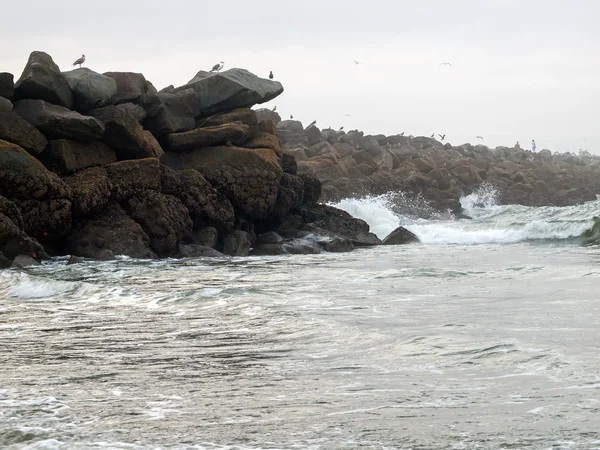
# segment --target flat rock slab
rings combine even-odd
[[[67,139],[85,142],[92,142],[100,139],[104,133],[104,126],[100,121],[93,117],[85,116],[61,106],[59,106],[40,100],[21,100],[16,103],[14,107],[14,111],[44,134],[49,139]]]
[[[39,159],[52,171],[62,176],[67,175],[86,168],[97,166],[102,166],[116,162],[117,159],[115,151],[101,142],[94,142],[86,143],[61,139],[49,141],[48,145],[45,151],[40,155]]]
[[[212,146],[225,144],[228,142],[234,145],[238,145],[244,142],[247,138],[250,132],[250,128],[246,125],[238,122],[215,126],[195,129],[190,131],[179,133],[173,133],[166,136],[165,140],[166,146],[169,150],[176,151],[184,151],[202,147]]]
[[[12,104],[10,109],[6,109],[0,108],[0,138],[18,145],[26,150],[31,154],[36,156],[43,152],[47,144],[47,140],[43,134],[36,128],[12,110]]]

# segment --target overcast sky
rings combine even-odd
[[[488,146],[513,145],[518,139],[526,149],[535,138],[539,149],[577,151],[581,148],[600,154],[600,46],[600,0],[299,0],[155,1],[102,0],[98,2],[32,0],[3,5],[0,32],[0,71],[12,72],[18,78],[32,50],[49,52],[62,70],[68,70],[75,59],[85,52],[86,66],[95,71],[141,71],[159,89],[170,84],[179,85],[188,81],[199,69],[208,69],[220,60],[225,60],[225,68],[244,67],[265,78],[271,69],[285,88],[285,93],[265,106],[276,108],[285,119],[291,114],[306,124],[316,119],[319,127],[359,128],[369,133],[428,135],[441,132],[451,143],[480,142],[474,136],[481,135]],[[438,66],[447,61],[453,66]]]

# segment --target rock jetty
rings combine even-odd
[[[12,74],[0,73],[0,267],[23,266],[54,256],[71,255],[74,262],[80,258],[111,259],[120,254],[138,258],[299,254],[350,250],[356,246],[381,244],[365,222],[339,210],[318,203],[323,188],[318,177],[306,170],[299,173],[295,159],[284,152],[274,120],[260,118],[251,107],[268,101],[284,92],[280,82],[260,78],[241,68],[217,73],[200,72],[186,85],[158,90],[140,73],[119,72],[97,73],[85,68],[62,72],[49,54],[33,52],[16,83]]]

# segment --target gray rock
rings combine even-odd
[[[47,141],[43,134],[32,125],[12,110],[12,104],[6,100],[10,105],[10,109],[0,108],[0,139],[2,139],[20,146],[31,154],[36,156],[43,152],[47,144]]]
[[[283,243],[283,248],[290,254],[298,255],[307,254],[318,254],[323,252],[323,248],[316,243],[305,239],[294,239],[294,240]]]
[[[279,114],[278,113],[267,108],[260,108],[255,110],[257,119],[258,121],[265,120],[272,120],[277,125],[280,121],[281,123],[281,118]]]
[[[211,257],[211,258],[218,257],[226,257],[228,256],[218,251],[211,247],[201,245],[193,244],[184,244],[179,246],[179,252],[178,257],[181,258]]]
[[[250,246],[250,240],[247,232],[239,230],[235,230],[230,234],[223,238],[223,253],[232,256],[246,256],[249,254]]]
[[[98,108],[114,104],[117,93],[117,86],[116,81],[112,78],[95,72],[86,68],[81,68],[70,71],[62,72],[67,80],[73,94],[74,105],[73,108],[80,112],[85,112],[91,109]]]
[[[12,263],[12,267],[21,268],[32,266],[39,266],[40,264],[38,261],[29,256],[23,255],[18,255],[13,259]]]
[[[327,252],[332,252],[336,253],[345,252],[349,252],[353,250],[354,246],[352,242],[348,239],[340,237],[334,237],[329,240],[323,242],[323,246]]]
[[[284,246],[280,243],[265,243],[267,244],[262,244],[255,247],[250,251],[249,256],[265,256],[284,255],[289,253]]]
[[[176,93],[158,93],[157,96],[159,103],[158,109],[155,115],[146,119],[144,123],[144,128],[150,131],[156,136],[161,136],[165,134],[191,130],[195,128],[195,117],[199,115],[200,109],[196,100],[194,89],[189,89]]]
[[[197,101],[201,109],[201,116],[207,116],[232,109],[251,106],[269,101],[276,97],[283,92],[283,86],[278,82],[260,78],[246,70],[237,68],[222,72],[214,73],[200,79],[194,78],[192,82],[175,89],[177,93],[190,88],[194,89]]]
[[[321,131],[314,125],[310,125],[304,130],[307,140],[309,146],[311,146],[323,141],[323,137]]]
[[[48,102],[68,108],[72,108],[73,99],[70,87],[66,79],[52,59],[51,56],[43,52],[35,51],[31,54],[24,70],[19,80],[15,83],[14,96],[14,100],[33,99],[44,100]]]
[[[282,160],[281,165],[284,172],[285,173],[293,175],[296,175],[298,170],[297,163],[295,158],[293,154],[289,153],[284,153],[282,156]]]
[[[272,231],[271,231],[261,234],[257,237],[257,240],[255,245],[258,246],[269,244],[280,244],[283,242],[283,238],[278,234]]]
[[[216,248],[218,244],[218,232],[216,228],[212,227],[205,227],[193,233],[194,242],[197,244],[205,247]]]
[[[12,100],[13,96],[14,86],[14,78],[12,74],[4,72],[0,72],[0,96],[9,100]]]
[[[285,149],[289,149],[296,148],[300,145],[306,145],[308,141],[302,124],[300,121],[292,120],[285,120],[277,123],[277,133],[283,144]]]
[[[114,79],[117,85],[117,93],[114,100],[116,105],[117,104],[129,102],[138,103],[142,102],[146,96],[156,94],[156,89],[145,79],[144,75],[140,73],[124,72],[107,72],[102,75],[104,75]]]
[[[85,116],[61,106],[59,106],[40,100],[21,100],[16,103],[14,107],[14,111],[44,134],[49,139],[67,139],[85,142],[90,142],[95,141],[101,138],[104,132],[104,126],[100,121],[93,117]]]
[[[140,124],[147,117],[147,113],[145,109],[139,105],[129,102],[127,103],[123,103],[115,106],[124,111],[134,117]]]
[[[67,175],[86,168],[97,166],[102,166],[117,162],[116,152],[101,142],[94,142],[86,143],[61,139],[49,141],[47,148],[39,157],[46,167],[62,176]]]
[[[71,265],[84,263],[85,262],[84,258],[76,256],[70,256],[70,257],[66,265]]]
[[[5,269],[11,267],[12,264],[11,261],[6,258],[2,252],[0,252],[0,269]]]
[[[229,144],[238,145],[242,144],[247,138],[250,133],[250,129],[247,125],[237,122],[215,126],[199,128],[193,130],[179,133],[172,133],[167,135],[164,140],[165,148],[172,151],[186,151],[204,147]]]
[[[419,241],[416,235],[403,227],[399,227],[392,232],[382,241],[383,245],[400,245]]]

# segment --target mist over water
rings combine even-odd
[[[566,208],[536,208],[497,205],[493,190],[485,189],[461,200],[469,220],[435,213],[424,202],[399,193],[361,199],[347,199],[336,205],[367,221],[381,238],[401,224],[419,236],[421,244],[360,249],[351,253],[295,256],[145,261],[128,258],[67,266],[64,257],[34,268],[0,271],[0,448],[17,449],[459,449],[522,448],[599,449],[600,377],[598,330],[600,271],[600,245],[584,238],[600,208],[599,201]]]

